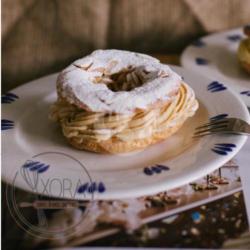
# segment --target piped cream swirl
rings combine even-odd
[[[159,108],[152,109],[145,111],[141,111],[131,114],[111,114],[99,112],[90,112],[83,110],[75,105],[71,104],[61,98],[52,106],[50,116],[52,120],[60,122],[61,124],[64,136],[69,139],[73,139],[79,143],[81,143],[85,140],[91,140],[96,142],[112,139],[110,138],[123,141],[129,141],[146,138],[159,133],[159,134],[167,128],[175,125],[185,120],[194,114],[198,107],[198,103],[191,88],[183,82],[177,95],[173,97],[171,101]]]

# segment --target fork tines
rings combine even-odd
[[[220,119],[222,120],[211,121],[201,126],[197,127],[193,137],[199,137],[211,134],[216,133],[223,131],[225,131],[228,126],[229,122],[229,120],[227,119]]]

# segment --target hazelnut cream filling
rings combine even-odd
[[[146,138],[161,133],[168,128],[173,127],[185,121],[186,119],[194,114],[198,107],[198,103],[191,88],[182,83],[177,95],[173,98],[171,102],[167,103],[159,108],[149,109],[150,110],[136,112],[132,114],[109,114],[101,112],[89,112],[82,109],[73,104],[68,103],[65,99],[59,99],[52,107],[50,116],[52,120],[61,122],[63,133],[66,138],[73,140],[78,143],[82,143],[85,140],[93,141],[97,142],[112,139],[116,140],[129,141]]]

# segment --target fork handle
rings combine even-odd
[[[240,129],[239,129],[241,133],[248,135],[250,135],[250,125],[247,123],[243,123],[245,124],[241,124]]]

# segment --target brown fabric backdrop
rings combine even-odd
[[[207,33],[235,27],[250,23],[250,0],[2,0],[2,71],[3,91],[6,91],[25,82],[40,76],[60,70],[73,60],[86,54],[97,48],[116,48],[148,53],[179,53],[189,43],[198,37]]]

